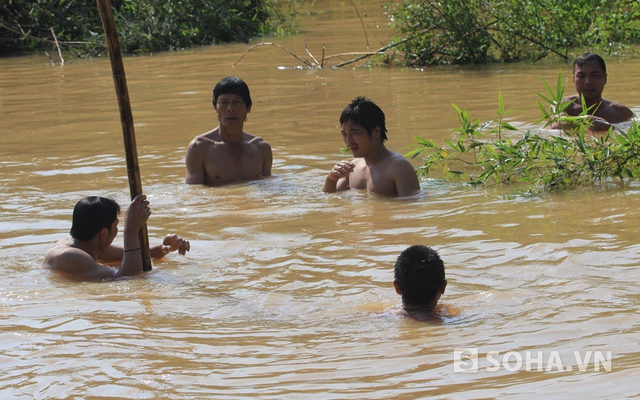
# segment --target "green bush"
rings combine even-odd
[[[282,18],[273,7],[274,0],[111,0],[123,53],[145,52],[180,49],[193,46],[244,40],[259,35],[267,35],[277,30]],[[104,52],[106,45],[96,0],[13,0],[0,4],[0,54],[55,48],[52,28],[61,47],[81,55],[90,55]]]
[[[627,44],[636,43],[640,40],[640,2],[633,0],[538,0],[531,1],[507,0],[405,0],[400,2],[388,3],[385,6],[399,35],[395,42],[403,42],[396,48],[401,52],[400,61],[411,66],[418,66],[442,64],[461,64],[495,62],[530,61],[537,60],[551,54],[567,59],[571,49],[578,48],[610,53]]]
[[[588,134],[589,120],[585,116],[588,111],[586,106],[582,115],[575,117],[566,116],[563,112],[571,102],[562,103],[563,91],[560,78],[555,92],[545,83],[548,93],[547,97],[540,95],[543,101],[538,103],[543,116],[539,123],[544,121],[546,127],[556,121],[567,127],[561,134],[523,132],[504,121],[505,107],[500,93],[497,120],[483,123],[471,120],[466,110],[453,106],[457,113],[461,126],[455,133],[453,140],[446,140],[442,147],[432,141],[417,137],[418,142],[413,150],[405,155],[412,158],[423,156],[423,165],[417,170],[425,176],[437,165],[451,178],[464,179],[474,185],[506,184],[525,181],[529,186],[528,193],[535,193],[572,188],[617,180],[623,183],[640,176],[640,126],[633,120],[627,132],[612,126],[606,134],[595,136]],[[552,114],[547,109],[555,110]]]

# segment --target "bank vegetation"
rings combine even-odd
[[[494,62],[535,61],[551,55],[568,60],[571,52],[577,49],[579,53],[589,50],[610,55],[640,41],[640,2],[636,0],[443,0],[436,1],[416,0],[403,0],[386,3],[385,8],[393,25],[398,31],[395,62],[415,67],[443,64],[476,64]]]
[[[259,35],[283,34],[289,30],[286,19],[274,5],[274,0],[113,0],[111,2],[123,52],[130,53],[174,50],[196,46],[246,40]],[[58,47],[77,56],[97,55],[105,52],[106,48],[103,30],[99,13],[95,0],[12,0],[0,2],[0,54],[9,54],[48,50],[54,50]]]

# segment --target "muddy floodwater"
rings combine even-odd
[[[386,113],[390,149],[405,153],[418,135],[440,142],[458,127],[452,102],[480,120],[494,119],[501,91],[513,125],[536,128],[538,93],[544,93],[543,79],[554,85],[561,73],[566,92],[572,92],[569,64],[547,59],[539,63],[467,67],[449,66],[420,70],[364,66],[362,61],[339,69],[309,69],[277,46],[258,46],[232,65],[251,44],[239,43],[124,58],[135,125],[143,188],[154,210],[147,227],[152,245],[169,232],[190,239],[192,251],[183,257],[173,253],[143,276],[106,283],[76,282],[40,269],[44,253],[70,230],[72,206],[87,194],[112,197],[125,207],[130,202],[122,135],[109,58],[71,59],[53,64],[45,54],[0,59],[0,398],[316,398],[616,398],[640,396],[640,243],[640,182],[603,189],[586,188],[536,197],[518,196],[515,187],[474,188],[433,176],[421,179],[422,193],[410,199],[386,199],[356,191],[327,196],[320,191],[326,175],[337,160],[345,159],[338,121],[341,110],[356,95],[371,97]],[[231,74],[243,78],[250,86],[253,104],[245,130],[265,138],[274,150],[273,178],[215,188],[185,185],[184,152],[193,137],[217,126],[210,93],[217,80]],[[305,44],[314,57],[349,52],[364,52],[388,44],[393,36],[378,5],[357,2],[367,37],[351,3],[327,0],[300,7],[299,35],[269,39],[306,58]],[[394,260],[405,247],[420,243],[436,248],[445,262],[448,285],[441,302],[461,310],[459,315],[421,323],[384,313],[401,306],[392,284]],[[640,114],[640,59],[607,57],[609,77],[604,96],[622,102]]]

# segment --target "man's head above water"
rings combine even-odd
[[[394,279],[394,284],[397,293],[402,296],[403,308],[407,311],[421,310],[425,311],[429,311],[435,308],[439,299],[444,292],[447,284],[445,277],[445,272],[444,265],[437,252],[431,248],[423,245],[414,245],[404,250],[399,256],[395,264]]]

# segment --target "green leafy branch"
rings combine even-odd
[[[539,193],[552,190],[567,189],[609,181],[618,181],[624,183],[640,175],[640,134],[637,121],[633,121],[626,131],[612,125],[606,133],[598,137],[590,134],[591,120],[587,117],[590,111],[583,102],[583,114],[573,117],[563,113],[572,102],[563,102],[563,87],[559,76],[556,91],[552,90],[547,83],[543,81],[548,94],[539,95],[542,101],[537,102],[543,116],[537,123],[544,122],[544,127],[561,127],[558,135],[545,131],[536,134],[530,130],[522,131],[505,121],[506,109],[500,92],[496,119],[483,123],[471,120],[467,111],[453,105],[461,126],[455,131],[452,139],[445,140],[441,147],[433,141],[416,137],[417,142],[405,156],[412,158],[422,157],[423,165],[418,168],[419,174],[428,175],[438,166],[447,177],[454,179],[466,179],[472,185],[491,185],[524,182],[528,184],[528,193]]]

